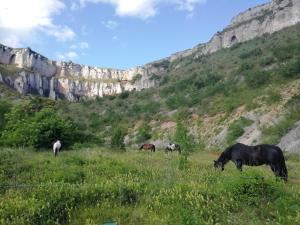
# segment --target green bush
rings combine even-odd
[[[44,108],[40,110],[35,107],[37,105],[26,104],[24,105],[18,105],[14,106],[10,112],[6,114],[6,124],[2,133],[1,138],[2,143],[9,146],[20,146],[24,147],[28,146],[32,146],[36,148],[47,148],[51,147],[53,140],[60,139],[65,147],[69,146],[78,138],[78,134],[77,129],[73,122],[68,119],[64,119],[58,115],[54,109],[50,108]]]
[[[267,57],[263,57],[260,62],[260,66],[264,67],[266,66],[273,65],[271,64],[275,63],[275,58],[272,56],[265,56]]]
[[[9,112],[12,106],[8,102],[4,101],[0,101],[0,131],[4,128],[5,124],[5,114]]]
[[[184,125],[182,121],[178,120],[176,126],[176,128],[174,136],[174,141],[181,146],[181,150],[183,154],[183,155],[188,156],[194,149],[193,145],[194,145],[193,139],[191,135],[188,132],[187,126]],[[183,158],[181,161],[185,161]]]
[[[292,44],[290,45],[286,45],[276,46],[271,49],[272,52],[279,62],[285,61],[292,58],[294,55],[296,49],[299,49],[299,46]]]
[[[118,127],[114,129],[112,133],[111,142],[111,148],[115,149],[119,149],[124,150],[125,148],[124,137],[125,139],[126,134],[125,129],[121,128],[122,127]]]
[[[129,96],[130,92],[129,91],[126,91],[122,92],[119,96],[120,99],[127,99]]]
[[[246,72],[245,81],[246,83],[249,87],[254,88],[260,87],[260,86],[265,84],[270,79],[270,75],[269,72],[265,71],[253,70]]]
[[[280,75],[281,75],[286,78],[299,78],[300,76],[300,57],[299,57],[294,60],[293,60],[286,64],[280,67],[279,71]]]
[[[244,128],[252,124],[254,122],[251,120],[247,119],[243,117],[240,117],[242,118],[236,120],[230,125],[228,129],[228,133],[226,139],[228,145],[233,145],[237,138],[239,138],[244,132]]]
[[[252,57],[256,57],[262,55],[262,51],[261,48],[254,48],[256,49],[247,50],[243,51],[239,56],[239,58],[244,59],[246,59]]]
[[[137,137],[136,139],[137,143],[141,143],[148,140],[152,137],[151,132],[151,128],[148,123],[143,123],[138,130]]]

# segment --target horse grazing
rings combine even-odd
[[[155,145],[153,144],[145,144],[141,145],[142,146],[138,149],[140,150],[144,149],[145,150],[151,150],[151,152],[155,152]]]
[[[265,144],[253,146],[249,146],[239,143],[229,146],[224,152],[222,152],[220,156],[216,161],[214,160],[214,168],[220,168],[224,171],[224,165],[230,160],[234,162],[237,168],[241,171],[243,165],[253,166],[257,166],[265,164],[270,166],[272,170],[276,177],[280,177],[286,182],[288,178],[288,174],[283,153],[281,149],[274,145],[269,145]]]
[[[176,144],[172,143],[174,144],[169,143],[166,148],[165,150],[166,154],[168,152],[178,151],[180,155],[181,151],[180,145]]]
[[[61,143],[58,139],[53,145],[53,152],[55,156],[55,158],[58,154],[61,147]]]

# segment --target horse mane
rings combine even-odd
[[[225,164],[231,159],[231,155],[232,149],[233,146],[229,146],[231,147],[226,148],[221,154],[217,161],[220,161],[224,163]]]

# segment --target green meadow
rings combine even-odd
[[[182,160],[182,156],[177,153],[166,153],[160,150],[154,153],[132,149],[125,151],[115,151],[102,148],[88,148],[70,151],[62,151],[56,159],[50,151],[37,152],[32,149],[1,149],[0,154],[0,224],[18,225],[37,224],[61,224],[84,225],[101,224],[105,221],[111,219],[122,225],[167,225],[226,224],[300,224],[300,155],[286,155],[290,179],[285,183],[275,178],[268,166],[252,167],[245,167],[243,172],[237,171],[232,163],[228,163],[223,172],[214,169],[212,161],[218,157],[219,152],[210,152],[196,151],[190,154],[187,160]]]

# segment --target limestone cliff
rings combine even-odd
[[[201,44],[193,48],[172,55],[164,59],[138,67],[125,70],[102,68],[76,64],[72,62],[68,62],[52,61],[28,48],[24,49],[17,48],[15,49],[0,45],[0,82],[4,83],[14,88],[23,94],[33,93],[54,99],[61,98],[65,98],[72,101],[84,98],[92,98],[97,96],[112,95],[121,93],[125,91],[141,90],[147,88],[154,87],[156,84],[155,77],[163,75],[166,71],[169,63],[183,57],[190,56],[197,57],[215,52],[221,49],[230,47],[237,43],[244,42],[267,33],[272,33],[296,24],[300,21],[300,0],[273,0],[272,2],[250,9],[233,18],[229,26],[222,31],[215,34],[209,42],[205,44]],[[5,65],[15,65],[18,69],[8,73],[5,68]]]
[[[150,64],[142,67],[137,67],[126,70],[113,69],[93,67],[76,64],[72,62],[68,62],[52,61],[28,48],[24,49],[15,49],[0,45],[0,63],[6,65],[14,65],[21,70],[17,70],[10,76],[5,75],[5,67],[0,72],[0,81],[14,88],[23,94],[34,93],[54,99],[59,98],[65,98],[72,101],[82,98],[90,98],[100,96],[118,94],[125,91],[140,90],[155,86],[155,81],[152,76],[155,74],[159,75],[163,72],[161,69]]]
[[[241,43],[261,36],[265,34],[270,34],[287,27],[292,26],[300,22],[300,0],[274,0],[269,3],[252,8],[250,8],[246,11],[238,15],[232,19],[230,25],[225,28],[222,32],[217,32],[208,43],[199,45],[187,50],[173,54],[167,59],[170,61],[175,61],[176,59],[192,55],[198,56],[212,53],[224,48],[228,48],[238,43]]]

